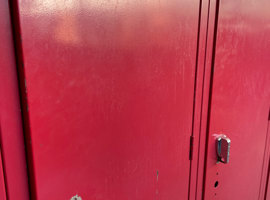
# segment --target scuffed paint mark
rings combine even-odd
[[[82,198],[80,196],[76,195],[74,196],[69,200],[82,200]]]
[[[159,175],[159,171],[157,169],[156,181],[157,181],[156,185],[157,183],[156,187],[157,185],[156,192],[155,190],[156,195],[159,195],[158,183]]]
[[[26,79],[24,79],[24,86],[25,92],[27,95],[27,86]]]

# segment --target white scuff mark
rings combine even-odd
[[[82,198],[80,196],[76,195],[74,196],[69,200],[82,200]]]
[[[222,134],[212,134],[212,136],[216,139],[224,135]]]

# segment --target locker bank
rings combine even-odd
[[[60,0],[0,0],[0,151],[0,200],[7,200],[202,200],[270,200],[269,167],[270,145],[270,0]]]

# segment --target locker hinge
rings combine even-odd
[[[194,136],[190,136],[190,147],[189,156],[189,160],[192,160],[193,158],[193,146],[194,140]]]

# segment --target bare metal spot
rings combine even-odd
[[[82,200],[82,198],[80,196],[76,195],[74,196],[69,200]]]

